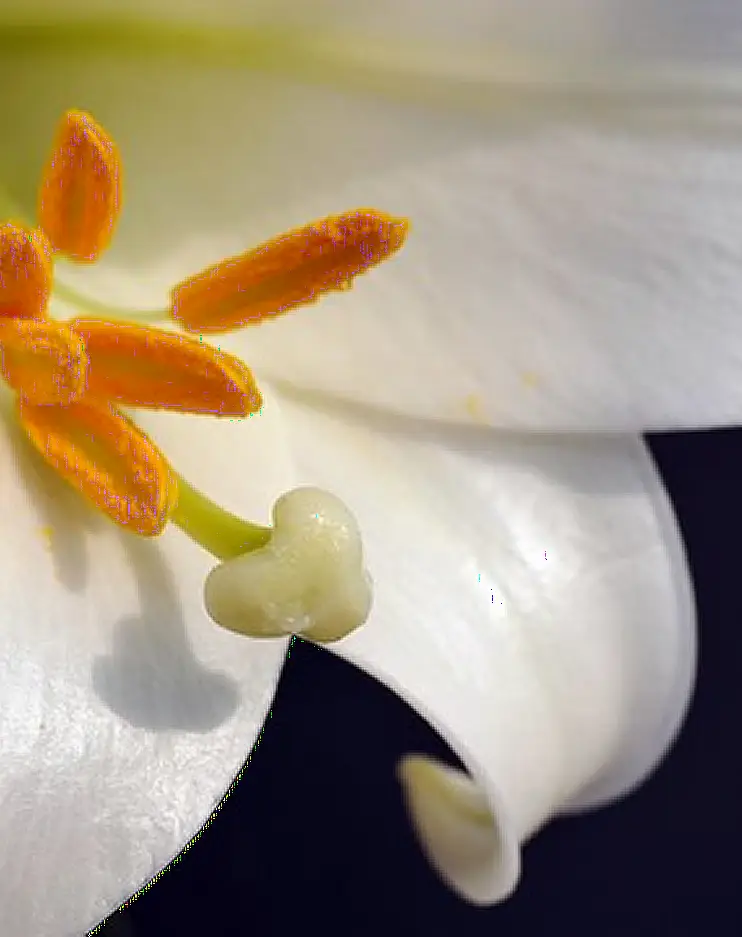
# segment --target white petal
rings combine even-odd
[[[62,8],[55,0],[28,0],[21,6],[8,0],[0,0],[0,19],[5,23],[43,24],[47,29],[50,23],[136,23],[156,28],[196,24],[202,29],[224,26],[250,31],[274,30],[273,44],[294,29],[306,40],[328,35],[345,39],[335,51],[335,59],[359,57],[366,65],[374,52],[405,49],[408,62],[419,52],[435,42],[442,53],[488,51],[497,68],[520,66],[520,73],[540,70],[545,60],[562,64],[589,63],[605,68],[616,64],[624,69],[642,62],[712,67],[737,67],[742,39],[742,12],[727,0],[706,0],[702,6],[691,0],[528,0],[392,0],[379,0],[372,4],[349,3],[345,0],[143,0],[67,0]]]
[[[518,845],[557,812],[606,803],[639,783],[661,758],[680,724],[690,692],[695,664],[693,603],[680,540],[666,496],[640,440],[627,437],[583,439],[529,439],[467,431],[445,436],[406,423],[314,413],[301,404],[281,399],[290,424],[300,483],[315,483],[332,490],[352,508],[361,526],[367,564],[376,586],[369,622],[332,648],[388,684],[424,716],[462,759],[475,782],[413,761],[401,765],[401,780],[426,849],[448,882],[471,902],[486,903],[502,899],[518,880]]]
[[[292,21],[291,8],[294,4],[293,0],[211,0],[136,0],[67,0],[62,7],[54,0],[28,0],[22,8],[6,0],[0,1],[0,17],[4,23],[20,22],[25,24],[95,22],[100,24],[128,22],[190,24],[271,25]]]
[[[61,111],[72,104],[91,109],[120,141],[127,168],[128,202],[113,252],[99,268],[62,272],[84,288],[118,303],[165,304],[169,285],[202,266],[318,215],[369,203],[412,218],[413,234],[400,256],[357,282],[355,290],[327,298],[311,308],[226,339],[270,378],[430,419],[530,429],[626,429],[708,425],[735,421],[742,412],[742,340],[739,271],[742,254],[742,179],[734,97],[724,112],[719,82],[706,110],[697,106],[708,84],[705,66],[665,85],[661,68],[643,94],[641,70],[631,93],[591,96],[589,83],[571,97],[539,95],[528,76],[477,79],[470,109],[448,99],[450,89],[474,87],[451,77],[423,103],[361,92],[359,83],[326,62],[300,80],[276,75],[285,60],[250,58],[265,71],[189,68],[165,58],[159,67],[135,57],[120,61],[101,45],[98,58],[42,58],[44,51],[2,60],[4,133],[0,161],[12,195],[29,206],[52,129]],[[680,54],[692,36],[677,26],[674,34]],[[378,77],[386,74],[378,62],[366,71]],[[717,21],[737,34],[720,12]],[[398,75],[394,91],[407,87]],[[628,37],[638,28],[625,22]]]
[[[227,789],[254,744],[271,700],[286,646],[283,642],[257,643],[241,640],[214,626],[202,607],[203,580],[213,563],[174,528],[153,543],[119,533],[107,521],[82,506],[76,494],[54,476],[3,422],[0,443],[3,482],[0,488],[2,599],[0,648],[0,933],[52,937],[85,933],[161,869],[194,836]],[[268,445],[272,431],[259,434],[257,449],[248,442],[248,431],[226,422],[219,452],[231,454],[211,477],[236,493],[238,476],[243,497],[234,506],[250,514],[268,516],[276,485],[288,481],[282,456]],[[178,467],[190,477],[199,476],[212,458],[217,436],[194,431]]]
[[[524,131],[481,132],[478,139],[459,133],[460,145],[446,155],[432,143],[428,157],[349,186],[337,203],[373,202],[413,218],[413,231],[399,258],[358,282],[355,291],[326,298],[320,305],[245,332],[240,347],[266,375],[305,388],[428,419],[528,430],[624,430],[676,428],[735,423],[742,419],[742,181],[739,139],[708,135],[648,135],[574,121],[550,121]]]
[[[503,861],[504,852],[513,845],[502,840],[484,788],[464,772],[423,756],[411,755],[402,759],[398,769],[398,777],[403,790],[406,806],[422,846],[429,860],[443,877],[459,886],[465,883],[466,897],[471,897],[478,891],[491,893],[493,880],[501,882],[500,889],[504,892],[510,883],[506,880],[518,872]]]

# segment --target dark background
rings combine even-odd
[[[263,739],[240,781],[215,820],[179,862],[123,913],[134,937],[177,934],[340,935],[515,935],[576,935],[638,937],[742,935],[742,762],[739,756],[742,733],[742,430],[652,436],[649,443],[674,503],[686,541],[699,607],[700,659],[698,683],[689,718],[672,753],[652,779],[630,799],[587,817],[554,822],[524,849],[524,875],[515,896],[499,907],[475,910],[460,902],[439,883],[419,852],[405,819],[393,768],[401,753],[420,750],[456,761],[441,742],[402,702],[362,673],[310,644],[295,641]],[[119,929],[113,923],[100,933],[112,937]]]

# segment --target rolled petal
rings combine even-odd
[[[374,604],[367,623],[331,648],[384,682],[424,716],[463,761],[467,774],[417,758],[402,761],[400,776],[412,820],[427,854],[447,883],[469,901],[484,905],[504,898],[518,882],[520,845],[553,816],[572,809],[606,803],[633,788],[657,765],[677,731],[689,699],[695,665],[694,605],[679,534],[659,479],[640,440],[627,437],[595,439],[531,439],[469,431],[443,433],[404,421],[353,418],[347,411],[322,414],[283,399],[301,482],[312,479],[353,505],[364,540],[367,564],[375,583]]]
[[[201,341],[164,330],[103,320],[77,319],[68,324],[83,339],[89,357],[88,392],[91,397],[114,401],[125,406],[151,408],[220,416],[243,417],[258,411],[262,405],[262,399],[252,374],[241,360]]]
[[[89,114],[79,111],[68,111],[60,124],[51,156],[43,174],[39,196],[38,215],[39,223],[56,251],[78,262],[94,262],[110,243],[121,206],[120,175],[120,162],[117,148],[105,131]]]
[[[173,528],[154,541],[131,537],[104,521],[39,459],[18,428],[4,422],[0,436],[0,514],[5,535],[0,540],[3,610],[0,646],[0,922],[3,934],[45,937],[86,934],[162,869],[196,836],[242,767],[263,726],[285,653],[286,641],[252,643],[215,627],[204,613],[201,584],[214,562]],[[204,429],[207,444],[182,446],[180,468],[190,478],[218,475],[235,511],[247,516],[268,517],[278,487],[285,489],[293,482],[280,443],[280,427],[271,419],[249,422],[251,432],[235,433],[235,423],[193,420],[193,425]],[[245,483],[245,462],[250,461],[249,485]],[[229,444],[232,460],[220,458]]]
[[[465,897],[472,898],[476,890],[492,891],[492,882],[499,882],[502,890],[506,890],[517,871],[504,860],[508,851],[514,855],[513,843],[500,840],[500,831],[484,788],[465,772],[425,756],[409,755],[400,760],[398,776],[407,810],[428,859],[443,877],[455,886],[464,884],[466,890]]]
[[[19,408],[20,421],[31,441],[56,472],[113,521],[131,532],[144,536],[156,536],[162,532],[177,498],[177,482],[166,459],[142,431],[109,404],[77,403],[65,407],[39,406],[21,398]]]
[[[53,274],[51,246],[42,231],[10,223],[0,225],[0,318],[38,318],[44,315],[51,289]]]
[[[83,340],[64,323],[48,320],[22,319],[13,318],[0,321],[0,368],[6,381],[31,403],[68,405],[81,396],[87,387],[88,359]]]

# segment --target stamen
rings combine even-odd
[[[42,231],[8,223],[0,226],[0,317],[38,318],[44,315],[52,287],[53,273],[52,248]]]
[[[85,391],[88,360],[83,340],[62,323],[48,320],[24,319],[0,319],[0,354],[2,358],[2,372],[9,385],[33,403],[68,405]]]
[[[111,406],[76,403],[66,407],[36,406],[21,398],[19,405],[20,420],[35,447],[58,473],[113,521],[131,532],[145,536],[155,536],[162,532],[177,501],[177,480],[164,457],[143,432]]]
[[[59,126],[52,154],[43,174],[38,205],[39,223],[49,238],[55,250],[79,262],[94,262],[110,243],[121,206],[120,159],[116,146],[106,133],[88,113],[69,110]]]
[[[68,323],[84,341],[90,361],[88,376],[88,394],[94,397],[114,401],[130,406],[173,410],[192,413],[242,417],[258,411],[262,405],[262,398],[250,370],[237,358],[197,340],[172,332],[130,324],[91,319],[77,319]]]
[[[205,333],[224,332],[287,312],[296,307],[314,302],[325,292],[350,288],[353,278],[386,259],[402,247],[409,227],[406,219],[393,217],[372,209],[359,209],[342,215],[332,216],[279,236],[242,255],[225,260],[184,281],[173,289],[171,315],[188,330]]]

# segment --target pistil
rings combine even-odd
[[[182,476],[178,476],[179,497],[170,519],[192,540],[218,560],[229,560],[264,547],[270,540],[272,533],[271,528],[250,523],[225,510],[185,480]]]

